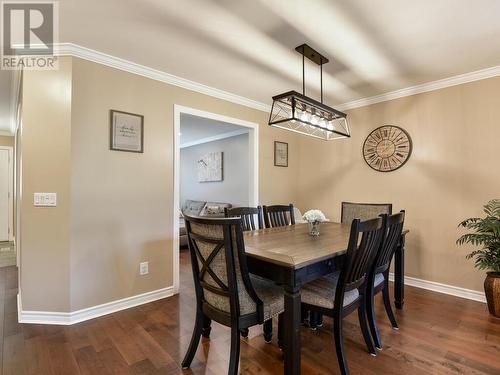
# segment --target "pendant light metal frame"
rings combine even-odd
[[[306,44],[302,44],[294,49],[302,55],[303,65],[303,93],[301,94],[295,91],[290,91],[277,95],[273,97],[273,104],[270,115],[268,125],[314,137],[325,140],[329,140],[350,137],[349,128],[347,122],[347,114],[329,107],[323,103],[322,65],[330,61]],[[321,92],[321,101],[318,101],[305,95],[305,57],[320,66]]]

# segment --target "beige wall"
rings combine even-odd
[[[71,160],[70,156],[71,124],[71,60],[61,59],[58,71],[25,71],[23,80],[22,145],[22,186],[21,219],[21,268],[20,283],[24,310],[59,311],[70,311],[70,281],[69,272],[70,238],[69,226],[70,212],[70,182]],[[58,204],[56,208],[33,207],[33,192],[57,192]]]
[[[24,130],[28,139],[23,135],[23,163],[34,162],[33,167],[24,170],[24,190],[29,201],[23,205],[23,228],[22,265],[23,269],[22,300],[24,310],[72,311],[172,285],[173,197],[173,106],[177,104],[253,122],[260,123],[259,178],[259,195],[262,204],[295,202],[297,198],[298,154],[298,137],[267,126],[268,117],[266,113],[75,58],[63,58],[63,68],[67,66],[72,75],[72,102],[60,103],[65,117],[52,124],[54,99],[48,96],[41,101],[48,109],[41,114],[34,102],[46,92],[47,78],[51,73],[55,82],[67,80],[67,69],[52,73],[32,72],[25,75]],[[145,131],[144,154],[109,151],[109,109],[114,109],[142,114],[145,118]],[[31,204],[32,191],[60,191],[63,204],[51,209],[34,209]],[[273,167],[273,140],[289,141],[290,153],[289,168]],[[60,158],[60,163],[53,167],[35,169],[56,151]],[[138,276],[139,262],[149,260],[150,275]],[[30,291],[51,289],[56,278],[62,283],[50,294],[41,293],[39,298]],[[45,176],[52,168],[64,173],[64,177],[49,181]],[[46,257],[57,252],[61,256],[54,265]],[[37,229],[38,225],[52,227],[46,234]],[[38,271],[30,267],[41,258],[42,262]],[[35,135],[46,137],[41,139],[40,144],[34,144]],[[58,126],[63,124],[68,125],[62,133]],[[70,211],[64,204],[66,197],[71,207]],[[66,117],[71,114],[71,129]]]
[[[485,272],[475,271],[472,262],[464,259],[467,249],[457,247],[454,242],[461,232],[457,229],[457,223],[464,218],[481,214],[482,205],[487,201],[500,196],[499,151],[500,128],[499,124],[500,108],[498,101],[500,94],[500,77],[395,100],[348,111],[352,138],[332,143],[320,142],[303,137],[300,141],[300,153],[299,206],[303,208],[322,208],[332,220],[340,220],[340,201],[375,202],[393,202],[395,211],[407,210],[407,227],[411,230],[407,242],[406,274],[410,276],[481,291]],[[371,130],[385,124],[399,125],[408,131],[413,141],[413,154],[407,164],[397,171],[389,173],[376,172],[367,166],[362,157],[362,143]]]

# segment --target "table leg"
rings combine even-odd
[[[404,304],[404,263],[405,241],[405,237],[404,234],[401,238],[397,248],[395,252],[394,276],[394,293],[395,305],[397,309],[402,309]]]
[[[284,357],[285,355],[284,370],[285,375],[296,375],[300,374],[301,368],[301,356],[300,333],[301,326],[300,322],[301,316],[301,303],[300,288],[296,287],[285,287],[284,300],[285,313]]]

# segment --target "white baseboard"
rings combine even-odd
[[[118,300],[69,313],[65,312],[29,311],[22,310],[22,305],[20,296],[18,294],[18,319],[20,323],[44,324],[63,325],[70,325],[95,318],[115,312],[169,297],[175,295],[174,286],[164,288],[149,292]]]
[[[424,280],[416,278],[405,276],[405,285],[411,286],[440,293],[446,294],[458,297],[476,301],[486,303],[486,298],[484,292],[477,291],[459,287],[449,285],[431,281]],[[394,281],[394,274],[390,272],[389,277],[389,281]]]

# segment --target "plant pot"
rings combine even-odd
[[[487,301],[488,307],[490,314],[497,318],[500,318],[500,273],[492,272],[488,272],[484,283],[484,287]]]

